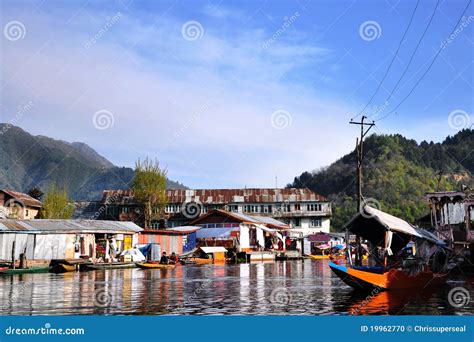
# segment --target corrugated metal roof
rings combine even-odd
[[[135,233],[144,230],[132,222],[118,221],[90,220],[55,220],[51,219],[29,220],[0,219],[0,232],[29,232],[52,233],[58,232],[71,233],[89,232],[94,233]]]
[[[307,188],[300,188],[266,189],[261,188],[257,189],[201,189],[189,190],[183,189],[167,190],[167,194],[168,202],[172,204],[179,204],[187,202],[198,202],[206,204],[250,203],[274,203],[290,201],[295,202],[328,201],[325,197],[318,194]],[[130,189],[126,190],[103,190],[102,204],[107,202],[111,203],[124,204],[136,204],[134,199],[133,190]]]

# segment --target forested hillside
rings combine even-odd
[[[381,209],[412,222],[428,212],[427,204],[423,199],[424,194],[430,191],[459,189],[463,186],[474,186],[474,130],[464,130],[440,143],[422,141],[419,145],[416,141],[407,139],[400,135],[371,135],[365,142],[364,181],[363,192],[364,198],[373,198],[380,203]],[[345,222],[356,212],[356,166],[355,153],[351,152],[328,167],[311,172],[305,172],[295,179],[289,186],[300,187],[307,187],[333,200],[334,215],[333,220],[333,229],[340,230]]]

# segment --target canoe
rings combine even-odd
[[[50,271],[50,267],[48,266],[46,267],[35,267],[23,269],[6,269],[0,270],[0,274],[7,275],[23,274],[38,273],[46,273]]]
[[[74,265],[60,264],[55,264],[55,265],[51,267],[50,272],[53,273],[63,273],[72,272],[76,270],[76,268]]]
[[[191,259],[197,263],[195,264],[211,264],[213,263],[213,259],[197,258],[196,258]]]
[[[142,269],[172,269],[176,267],[176,265],[174,264],[167,264],[149,263],[136,263],[136,266]]]
[[[339,265],[330,261],[329,265],[332,271],[346,284],[356,289],[365,290],[370,290],[375,288],[379,288],[383,290],[410,289],[423,288],[429,285],[437,285],[445,281],[446,275],[438,274],[426,269],[415,276],[411,276],[405,271],[398,269],[387,269],[381,266],[358,266],[360,267]]]
[[[328,255],[309,255],[309,258],[316,260],[328,259],[331,257]]]
[[[117,264],[111,263],[103,263],[105,264],[100,264],[86,265],[86,268],[90,270],[100,270],[119,269],[124,269],[135,268],[138,266],[134,263],[115,263]]]

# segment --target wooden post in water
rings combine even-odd
[[[12,268],[15,269],[15,257],[16,241],[13,241],[12,248]]]

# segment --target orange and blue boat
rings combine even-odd
[[[360,246],[348,246],[346,259],[342,262],[330,262],[329,266],[332,270],[344,283],[358,290],[369,290],[377,287],[383,290],[421,288],[442,283],[446,280],[446,267],[449,249],[444,242],[426,230],[415,227],[405,221],[374,208],[366,206],[346,225],[347,232],[358,237],[357,241],[365,240],[372,248],[369,252],[369,265],[362,265],[361,261],[357,262],[352,250],[361,251]],[[362,256],[358,256],[357,260],[362,260]]]

